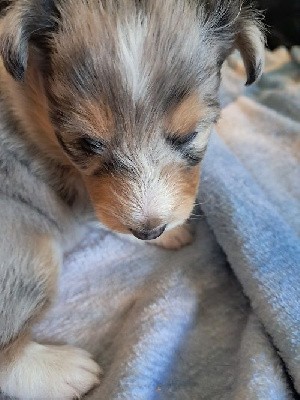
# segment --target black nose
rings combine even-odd
[[[161,226],[151,230],[140,230],[130,229],[131,233],[136,237],[139,239],[144,240],[152,240],[157,238],[165,231],[166,227],[166,225],[162,225],[164,226]]]

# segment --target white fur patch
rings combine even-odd
[[[137,16],[129,17],[126,21],[119,24],[117,29],[118,35],[119,54],[124,82],[131,89],[133,100],[136,101],[142,97],[143,93],[145,93],[148,84],[149,74],[147,71],[142,59],[144,54],[143,49],[147,33],[147,20],[146,16],[139,15]]]
[[[193,143],[198,151],[203,151],[206,147],[208,143],[210,135],[211,135],[212,127],[206,128],[208,129],[202,130],[200,127],[198,134],[194,140]]]
[[[120,216],[124,225],[137,229],[142,227],[149,221],[156,219],[160,220],[162,224],[173,222],[172,220],[174,208],[178,201],[179,191],[178,182],[173,177],[178,175],[176,170],[170,170],[168,174],[164,169],[167,165],[171,165],[177,155],[180,161],[180,155],[178,155],[163,144],[163,138],[157,137],[151,149],[151,154],[146,147],[141,146],[139,150],[136,150],[132,158],[133,162],[127,166],[134,171],[134,179],[129,181],[124,180],[124,190],[121,196],[116,190],[115,196],[119,197],[120,203],[124,205],[124,209],[126,209],[126,215]]]
[[[4,393],[22,400],[65,400],[79,398],[95,386],[99,384],[99,375],[101,371],[100,367],[92,360],[89,353],[83,350],[69,346],[46,346],[33,342],[29,342],[17,359],[6,367],[1,366],[0,373],[0,385],[1,389]]]

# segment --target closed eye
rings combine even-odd
[[[204,156],[206,151],[206,147],[199,151],[188,151],[183,153],[183,156],[186,160],[189,166],[195,166],[201,162]]]
[[[200,163],[205,153],[205,148],[200,150],[195,148],[192,144],[194,140],[198,134],[198,132],[193,132],[186,135],[169,135],[167,138],[167,142],[171,145],[174,150],[178,151],[181,155],[186,161],[189,166],[195,166]]]
[[[198,132],[193,132],[186,135],[168,135],[166,140],[172,147],[177,148],[182,148],[191,144],[198,134]]]
[[[105,144],[100,140],[89,137],[81,137],[78,141],[78,146],[87,153],[90,154],[102,154],[104,150],[105,146]]]

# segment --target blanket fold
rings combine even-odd
[[[249,174],[225,146],[218,137],[214,136],[210,144],[212,151],[208,151],[204,167],[205,173],[202,182],[202,192],[205,199],[202,206],[207,218],[226,254],[230,263],[250,300],[253,308],[262,321],[268,333],[272,335],[281,355],[286,362],[295,381],[296,388],[300,391],[300,370],[299,366],[300,356],[300,315],[299,311],[300,303],[300,252],[299,239],[270,203],[263,192]]]
[[[233,392],[232,400],[239,400],[243,399],[252,400],[257,400],[261,399],[270,400],[290,400],[294,398],[282,368],[282,364],[270,342],[269,339],[260,323],[254,314],[250,314],[242,339],[239,356],[239,371],[236,377],[236,385]]]

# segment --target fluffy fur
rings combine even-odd
[[[55,291],[56,274],[65,248],[84,222],[98,219],[111,229],[145,239],[155,238],[165,231],[155,242],[169,248],[178,248],[191,241],[191,236],[184,224],[192,211],[199,182],[199,165],[205,151],[211,129],[219,114],[218,91],[222,63],[234,48],[239,48],[245,63],[248,85],[261,75],[263,64],[263,40],[252,10],[243,10],[239,1],[138,1],[96,0],[17,0],[5,3],[1,24],[0,46],[3,62],[1,67],[0,132],[1,137],[0,158],[0,215],[3,240],[0,247],[0,314],[4,316],[0,321],[0,386],[6,393],[22,398],[23,394],[40,398],[55,399],[57,386],[64,399],[79,396],[95,384],[99,370],[91,360],[77,350],[69,349],[67,360],[75,360],[73,365],[84,365],[90,373],[79,382],[75,376],[80,372],[74,366],[73,388],[64,387],[70,379],[62,372],[56,376],[51,359],[63,359],[65,350],[42,348],[30,341],[30,326],[48,307]],[[20,378],[19,371],[25,361],[28,366],[26,380]],[[37,365],[41,366],[40,375],[35,373]]]

